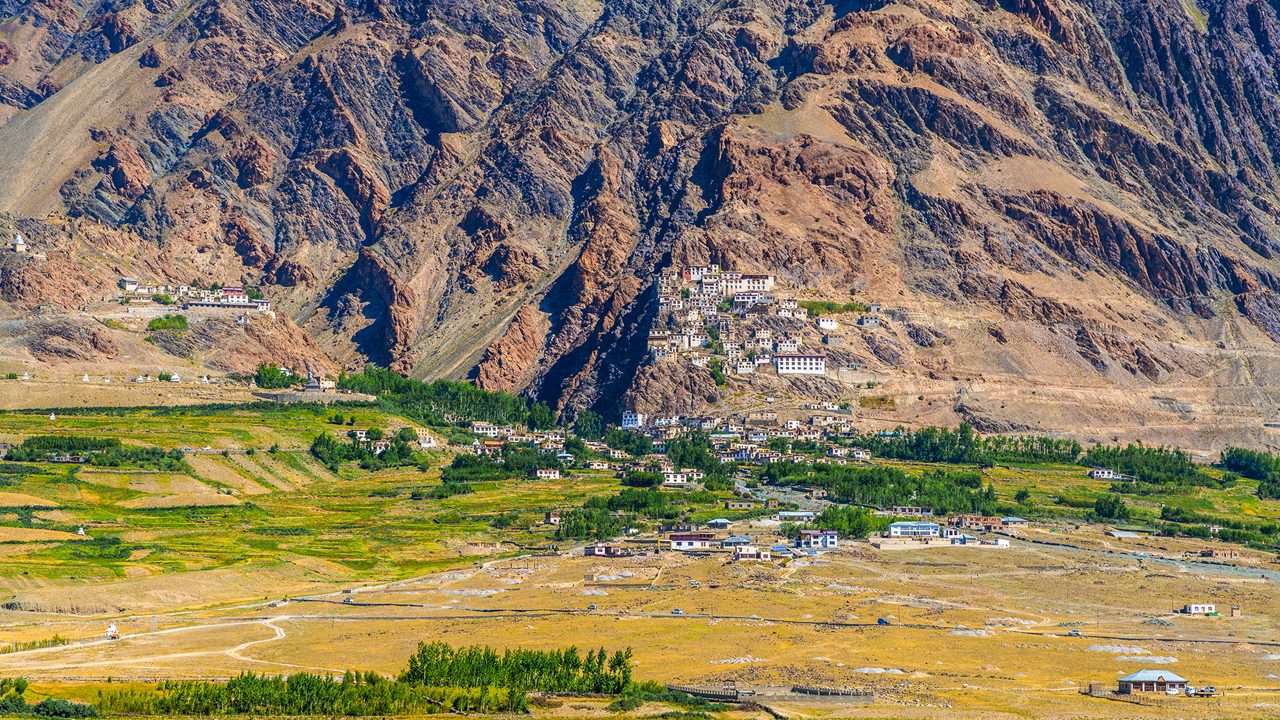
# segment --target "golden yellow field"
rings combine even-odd
[[[37,625],[81,640],[69,646],[0,656],[0,675],[18,674],[59,683],[95,683],[193,677],[224,677],[240,672],[340,671],[351,668],[396,673],[419,641],[549,648],[567,645],[634,648],[637,677],[678,684],[766,687],[798,683],[872,689],[877,701],[868,707],[818,705],[775,708],[790,716],[889,717],[1274,717],[1280,698],[1280,594],[1276,588],[1277,568],[1259,556],[1240,559],[1234,567],[1184,563],[1110,552],[1102,535],[1086,530],[1051,534],[1074,549],[1017,541],[1008,549],[946,547],[883,553],[862,542],[786,565],[729,563],[725,555],[697,558],[673,553],[614,560],[586,558],[575,552],[473,564],[408,580],[325,592],[287,600],[281,592],[250,602],[192,612],[127,615],[116,619],[125,638],[110,642],[98,638],[109,618],[42,618]],[[1173,670],[1199,685],[1214,684],[1226,694],[1215,699],[1163,698],[1153,707],[1083,696],[1080,689],[1144,668]],[[1169,612],[1192,600],[1241,607],[1241,617],[1188,617]],[[1124,550],[1162,552],[1151,539]],[[1182,549],[1158,540],[1172,556]]]

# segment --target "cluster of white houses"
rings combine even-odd
[[[215,288],[203,288],[186,285],[145,284],[135,277],[121,277],[118,282],[121,300],[149,300],[158,295],[168,296],[185,308],[200,308],[266,312],[272,308],[269,300],[251,298],[247,290],[239,286],[231,286]]]
[[[784,438],[823,444],[828,463],[839,464],[871,460],[870,451],[837,442],[856,436],[850,417],[838,415],[813,415],[806,421],[792,420],[780,421],[775,412],[754,412],[740,418],[694,418],[672,417],[651,418],[643,413],[629,411],[622,414],[621,428],[647,436],[653,441],[652,454],[634,459],[624,452],[597,441],[583,441],[587,447],[609,461],[593,461],[585,466],[592,470],[650,468],[663,473],[666,484],[673,486],[701,483],[702,476],[697,470],[671,467],[665,454],[666,441],[680,437],[692,430],[708,432],[715,455],[721,462],[758,463],[784,460],[811,461],[813,457],[792,453],[780,453],[766,447],[771,438]],[[481,421],[471,423],[471,431],[479,437],[472,445],[472,450],[479,455],[495,455],[508,443],[557,453],[563,462],[576,462],[572,455],[564,452],[565,433],[559,430],[532,432],[514,426]],[[632,459],[642,464],[633,467]]]
[[[869,461],[872,455],[867,449],[849,446],[848,441],[858,434],[851,417],[832,406],[828,408],[834,412],[810,415],[806,420],[782,419],[773,411],[756,411],[728,417],[653,417],[634,411],[624,412],[621,419],[621,429],[645,435],[653,441],[655,452],[662,453],[667,440],[680,437],[691,431],[706,432],[720,462],[761,463],[784,461],[811,462],[814,457],[791,453],[784,453],[768,448],[769,441],[777,438],[819,444],[826,456],[826,463],[843,464]]]
[[[841,545],[837,530],[811,527],[798,530],[788,544],[776,544],[766,549],[757,546],[757,541],[746,535],[721,536],[717,531],[729,530],[735,522],[722,518],[706,521],[706,531],[686,528],[670,532],[660,543],[661,548],[676,552],[730,552],[735,560],[771,560],[775,557],[837,549]],[[953,545],[984,545],[1007,547],[1010,542],[1004,538],[982,540],[965,532],[979,516],[961,515],[947,518],[944,524],[914,520],[893,522],[883,534],[885,538],[930,544],[936,542]],[[796,510],[780,510],[773,517],[780,522],[812,524],[818,516],[814,511]],[[622,557],[632,554],[608,543],[598,543],[588,547],[586,554],[603,557]],[[982,527],[990,531],[1027,524],[1021,517],[996,518],[994,526],[983,518]],[[754,501],[726,501],[726,509],[747,510],[759,508],[761,504]],[[546,523],[553,525],[560,523],[560,511],[546,513]],[[768,506],[777,507],[775,500]]]
[[[996,516],[962,515],[947,516],[945,524],[924,520],[903,520],[891,523],[885,535],[891,538],[940,538],[950,540],[955,544],[963,544],[978,539],[968,534],[968,530],[987,532],[993,532],[1027,525],[1029,521],[1023,518],[1012,516],[1000,517]],[[885,515],[901,517],[908,514],[896,512],[898,508],[879,512]]]
[[[752,537],[745,535],[722,537],[712,531],[687,531],[670,533],[663,542],[669,550],[679,552],[714,552],[721,551],[730,553],[734,561],[771,561],[777,556],[788,556],[797,551],[808,552],[835,549],[839,546],[838,531],[821,529],[803,529],[787,544],[774,544],[767,548],[760,547]],[[729,520],[709,523],[712,527],[728,527]],[[611,556],[607,553],[587,553]]]
[[[706,367],[713,357],[718,358],[728,372],[743,376],[767,369],[780,375],[826,375],[829,359],[822,353],[802,351],[799,333],[809,323],[807,311],[794,299],[775,295],[776,281],[774,275],[733,272],[711,264],[666,271],[657,280],[659,315],[648,337],[648,351],[655,361],[685,356],[692,365]],[[818,330],[827,333],[837,330],[840,324],[831,317],[819,317],[815,322]],[[860,327],[878,327],[878,316],[870,314],[858,319]],[[766,318],[780,318],[788,332],[776,331],[777,323],[757,322]],[[824,342],[839,344],[830,336],[824,336]],[[879,312],[879,306],[873,306],[872,311]]]

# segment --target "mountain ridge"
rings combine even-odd
[[[1122,431],[1163,438],[1161,426],[1188,420],[1154,398],[1180,395],[1202,418],[1248,416],[1232,430],[1269,444],[1261,424],[1275,409],[1275,341],[1280,333],[1276,174],[1280,7],[1261,1],[1107,0],[619,2],[544,3],[163,1],[98,3],[11,1],[0,5],[0,158],[20,158],[22,171],[0,191],[0,210],[37,218],[52,210],[165,249],[178,268],[220,281],[266,285],[277,306],[340,365],[371,361],[418,376],[470,376],[484,386],[536,395],[570,412],[587,407],[697,413],[709,402],[733,404],[732,395],[803,390],[760,377],[718,388],[703,368],[648,360],[645,340],[658,315],[655,279],[660,271],[701,263],[775,274],[786,286],[828,299],[856,297],[883,304],[903,319],[851,338],[847,351],[909,405],[883,422],[978,420],[980,424],[1080,432]],[[50,300],[7,293],[16,315]],[[1047,411],[1029,396],[1034,389],[1058,394],[1061,409]],[[1088,388],[1115,407],[1101,413],[1076,388]],[[125,86],[106,107],[104,76]],[[821,393],[852,395],[838,381]]]

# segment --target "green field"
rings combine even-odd
[[[0,413],[0,438],[12,443],[34,434],[70,434],[120,438],[124,443],[196,450],[185,455],[190,473],[38,463],[25,466],[36,470],[0,488],[0,527],[13,528],[6,553],[0,554],[0,575],[47,579],[125,578],[132,567],[156,574],[280,562],[282,557],[299,556],[324,561],[347,579],[404,577],[460,560],[453,547],[471,540],[540,545],[550,540],[541,515],[547,509],[578,506],[590,495],[616,490],[618,481],[604,473],[581,473],[556,481],[517,480],[476,484],[474,493],[442,499],[412,499],[412,492],[440,484],[438,466],[449,460],[448,452],[428,453],[433,469],[399,468],[368,472],[348,465],[333,474],[305,450],[318,432],[344,433],[347,428],[330,425],[325,411],[285,408],[276,411],[244,410],[173,414],[142,411],[121,414],[64,416],[51,423],[46,415]],[[414,423],[367,408],[356,411],[356,427],[398,428]],[[86,538],[23,542],[22,530],[73,532],[84,527]],[[515,511],[521,517],[500,531],[489,524],[499,513]]]
[[[185,472],[31,462],[0,478],[0,576],[46,582],[107,580],[304,561],[333,581],[396,579],[475,559],[554,544],[552,529],[541,523],[544,510],[578,508],[589,496],[616,493],[621,485],[611,473],[576,471],[556,481],[509,480],[474,483],[475,492],[436,500],[424,494],[441,483],[439,469],[453,457],[445,450],[428,452],[426,466],[367,471],[348,463],[333,473],[306,450],[319,433],[343,436],[349,428],[377,426],[392,432],[407,425],[424,434],[432,431],[370,405],[340,409],[351,424],[333,425],[331,407],[257,405],[207,408],[82,411],[50,419],[46,413],[0,413],[0,441],[15,443],[33,435],[70,435],[115,438],[126,444],[185,450]],[[1108,494],[1109,482],[1088,479],[1084,468],[1075,465],[997,466],[981,470],[983,483],[993,485],[1003,509],[1036,519],[1082,517],[1096,498]],[[1249,521],[1272,521],[1280,516],[1280,502],[1257,499],[1254,481],[1243,480],[1227,488],[1187,487],[1168,495],[1125,496],[1134,524],[1158,521],[1162,505]],[[685,516],[696,523],[725,515],[719,504],[723,492],[686,507]],[[914,475],[938,466],[920,462],[878,461]],[[1014,501],[1020,489],[1027,491],[1022,503]]]

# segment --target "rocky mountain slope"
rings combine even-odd
[[[1273,0],[471,0],[0,0],[0,210],[37,220],[69,214],[107,234],[161,249],[166,262],[223,282],[265,283],[270,297],[337,363],[378,362],[418,376],[472,376],[485,386],[537,394],[564,408],[637,406],[685,411],[722,395],[703,370],[646,366],[644,341],[656,310],[654,279],[663,268],[713,260],[825,296],[880,301],[899,318],[849,350],[899,391],[921,420],[977,419],[992,427],[1099,431],[1238,416],[1256,428],[1274,409],[1280,315],[1280,200],[1275,187],[1280,158],[1280,3]],[[9,272],[4,298],[19,309],[66,302],[74,293],[13,292]]]

